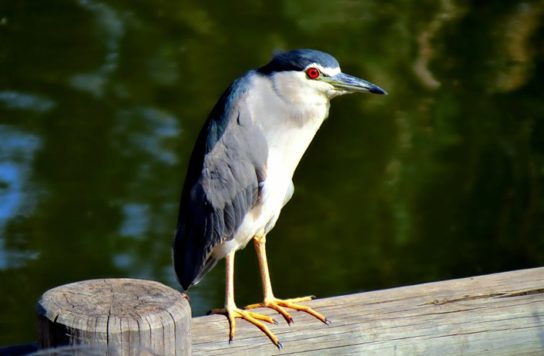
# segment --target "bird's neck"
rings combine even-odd
[[[304,153],[321,125],[328,115],[329,107],[329,99],[319,95],[311,95],[301,92],[289,87],[288,81],[271,81],[268,77],[256,76],[252,79],[256,81],[253,84],[261,88],[248,96],[247,100],[252,112],[251,117],[255,118],[255,123],[261,127],[269,148],[269,163],[276,167],[281,166],[283,170],[282,174],[291,179],[295,169]],[[274,162],[279,159],[282,162]],[[278,89],[278,85],[283,86]]]

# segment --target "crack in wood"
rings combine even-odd
[[[490,294],[472,295],[467,295],[459,298],[447,299],[434,299],[433,301],[421,304],[421,306],[426,305],[441,305],[465,301],[490,298],[499,297],[503,296],[506,293],[488,293]]]
[[[536,289],[531,289],[514,292],[507,293],[503,293],[505,294],[498,297],[500,298],[517,297],[521,296],[525,296],[539,294],[544,294],[544,288],[540,288]]]
[[[420,305],[427,305],[431,304],[436,305],[442,305],[446,304],[459,302],[473,300],[491,298],[501,298],[518,297],[539,294],[544,294],[544,288],[539,288],[537,289],[532,289],[524,290],[513,292],[500,292],[492,293],[477,295],[467,295],[459,298],[449,299],[436,299],[430,302],[422,304]]]

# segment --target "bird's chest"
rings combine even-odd
[[[326,114],[320,114],[313,119],[304,121],[304,124],[296,123],[288,123],[282,128],[280,123],[280,129],[269,132],[264,134],[268,141],[268,155],[266,167],[266,179],[263,184],[261,200],[263,217],[262,221],[266,224],[265,230],[270,230],[277,219],[283,206],[287,203],[293,193],[292,177],[297,166],[324,119]]]
[[[299,112],[289,112],[279,115],[275,118],[270,120],[273,124],[263,126],[264,136],[267,141],[268,150],[267,167],[267,175],[278,175],[283,176],[290,181],[292,176],[302,157],[326,117],[328,113],[328,106],[323,105],[304,109]]]

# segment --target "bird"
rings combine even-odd
[[[319,128],[328,116],[331,99],[344,94],[357,93],[387,94],[382,88],[365,80],[342,72],[338,62],[332,55],[316,49],[297,49],[276,53],[266,65],[248,71],[230,84],[212,109],[196,140],[189,162],[180,200],[178,220],[173,245],[173,265],[178,280],[185,291],[198,283],[221,259],[225,258],[225,300],[223,308],[212,309],[211,313],[225,315],[229,322],[229,343],[236,334],[236,319],[243,319],[255,325],[280,349],[284,346],[265,323],[276,323],[272,317],[251,310],[260,307],[267,307],[276,311],[291,325],[293,318],[287,309],[306,312],[326,324],[331,323],[324,315],[301,303],[310,300],[312,296],[287,299],[276,298],[273,292],[265,248],[268,234],[276,224],[282,209],[294,194],[293,174],[300,160]],[[236,305],[234,295],[234,261],[236,252],[244,247],[253,240],[262,282],[263,302],[240,308]]]

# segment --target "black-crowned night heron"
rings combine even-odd
[[[259,307],[269,307],[280,313],[289,324],[293,319],[285,308],[307,312],[323,322],[329,323],[323,315],[306,306],[297,303],[311,299],[306,297],[283,300],[275,297],[272,290],[265,249],[266,235],[274,227],[282,209],[294,192],[292,178],[299,161],[319,128],[328,115],[330,102],[333,97],[354,92],[386,94],[381,88],[364,80],[342,73],[336,59],[327,53],[309,49],[299,49],[278,54],[266,65],[258,69],[249,71],[233,82],[221,97],[211,112],[197,140],[190,161],[180,203],[179,217],[173,249],[175,271],[184,290],[197,283],[221,258],[226,258],[226,288],[224,308],[211,311],[227,315],[230,325],[229,341],[235,336],[235,318],[242,318],[257,326],[281,349],[282,344],[263,322],[275,322],[271,317],[247,310]],[[236,251],[243,248],[252,238],[257,253],[265,301],[242,309],[237,307],[234,300],[234,258]]]

